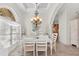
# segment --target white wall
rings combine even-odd
[[[68,11],[69,14],[68,17],[70,19],[70,23],[72,20],[78,19],[76,20],[79,20],[79,3],[75,3],[73,4],[69,4],[67,5],[69,13]],[[76,38],[79,37],[79,31],[79,27],[78,28],[78,32],[77,30],[78,34],[78,35],[75,36]],[[74,37],[70,36],[71,38],[69,39],[73,40],[72,38]],[[78,42],[79,45],[79,38],[78,39],[77,43]],[[71,29],[70,27],[70,32],[72,32]],[[79,25],[77,25],[78,27]],[[77,39],[73,39],[75,40]],[[79,23],[79,22],[78,21],[78,23]],[[73,22],[73,24],[74,24],[74,23]],[[73,27],[74,27],[74,26],[73,25]],[[76,27],[76,26],[75,25],[75,27]],[[74,32],[73,31],[73,33],[74,33]],[[71,35],[71,34],[70,33],[70,35]],[[72,41],[71,42],[72,44]]]
[[[68,31],[67,22],[67,11],[65,9],[62,14],[59,15],[59,41],[65,44],[68,44],[68,40],[67,42],[68,38],[67,39],[68,35],[67,37],[68,32],[67,29]]]
[[[79,12],[79,4],[64,4],[66,5],[62,7],[65,8],[63,10],[61,9],[62,10],[58,12],[60,12],[59,15],[58,19],[59,21],[59,41],[65,44],[70,45],[71,43],[71,39],[72,41],[71,37],[71,33],[70,22],[76,18],[77,17],[77,13],[75,12]]]

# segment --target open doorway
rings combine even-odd
[[[59,30],[59,22],[57,18],[59,17],[56,16],[52,25],[52,33],[57,33],[58,34],[57,36],[57,40],[58,42]]]

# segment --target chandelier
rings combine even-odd
[[[37,3],[35,3],[35,7],[36,9],[34,15],[34,16],[31,20],[31,21],[35,26],[36,28],[41,24],[42,20],[40,16],[39,15],[39,9],[38,11],[39,7],[39,4]]]

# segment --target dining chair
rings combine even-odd
[[[58,35],[58,33],[53,33],[52,36],[52,41],[50,46],[51,52],[51,56],[52,54],[52,53],[53,48],[56,53],[56,43]]]
[[[40,39],[40,40],[36,42],[36,56],[40,55],[38,53],[38,52],[43,51],[45,52],[45,56],[47,56],[47,41],[42,39]]]
[[[35,42],[25,42],[24,45],[24,55],[26,55],[26,53],[31,51],[32,53],[33,51],[33,56],[35,56]]]
[[[52,47],[53,46],[52,48],[55,50],[56,53],[56,43],[58,35],[58,33],[53,33],[52,35],[53,37]]]

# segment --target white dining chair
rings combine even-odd
[[[35,56],[35,42],[27,41],[25,41],[24,46],[24,55],[26,55],[26,53],[31,51],[32,53],[33,51],[33,56]]]
[[[39,39],[41,40],[36,39],[38,40],[36,43],[36,55],[38,56],[39,55],[38,52],[43,51],[45,52],[45,56],[47,56],[47,40]]]
[[[53,33],[52,35],[52,39],[50,47],[51,51],[51,56],[52,54],[52,53],[53,48],[56,53],[56,43],[58,35],[58,33]]]
[[[54,47],[52,47],[55,51],[56,53],[56,43],[58,35],[58,33],[53,33],[53,35],[52,33],[53,38],[52,42],[53,40],[52,45]]]

